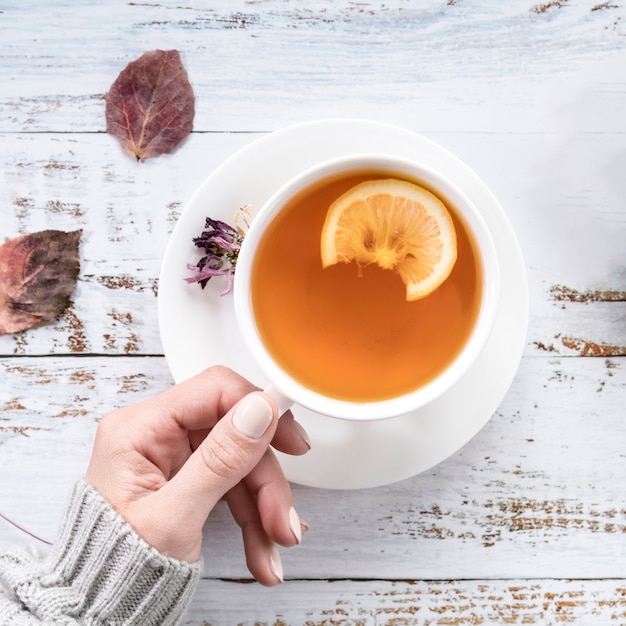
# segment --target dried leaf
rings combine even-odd
[[[118,138],[124,150],[139,160],[170,152],[191,132],[193,125],[195,97],[177,50],[166,51],[155,50],[146,53],[127,65],[112,85],[106,96],[106,110],[107,132]]]
[[[53,230],[48,230],[21,236],[5,242],[0,248],[0,334],[15,333],[51,321],[67,307],[71,293],[74,289],[80,268],[78,248],[82,231],[65,232]]]

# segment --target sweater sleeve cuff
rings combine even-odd
[[[76,484],[68,505],[57,545],[50,556],[50,567],[34,579],[25,576],[16,590],[21,602],[47,619],[64,616],[82,623],[94,623],[164,625],[175,625],[184,612],[195,589],[201,570],[201,564],[179,561],[162,554],[142,540],[130,525],[117,514],[103,497],[84,480]]]

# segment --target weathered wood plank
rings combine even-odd
[[[478,581],[308,581],[286,581],[280,586],[269,589],[251,582],[202,579],[187,611],[180,622],[181,626],[327,626],[440,626],[532,624],[543,626],[557,626],[563,624],[580,624],[586,626],[603,626],[614,623],[621,624],[626,617],[626,578],[607,581],[538,579],[534,580]]]
[[[623,400],[626,389],[626,364],[623,358],[599,359],[526,357],[507,397],[483,430],[460,451],[428,472],[386,488],[342,492],[295,487],[296,507],[312,528],[301,545],[284,553],[286,578],[458,579],[507,578],[622,578],[626,570],[626,512],[621,481],[615,478],[626,474],[626,457],[614,443],[626,440]],[[172,384],[163,358],[58,357],[38,358],[21,357],[0,359],[1,379],[7,383],[0,389],[0,512],[44,538],[51,539],[70,484],[86,467],[97,419],[113,407],[137,401]],[[208,522],[204,552],[206,575],[213,578],[247,578],[239,534],[224,506],[219,506]],[[0,547],[16,541],[32,542],[0,520]]]
[[[572,80],[590,62],[594,63],[593,74],[604,73],[610,85],[623,86],[624,76],[599,63],[607,53],[624,48],[624,7],[617,3],[590,3],[586,0],[541,3],[531,0],[516,3],[430,0],[409,4],[401,0],[354,3],[349,0],[300,2],[223,0],[200,6],[187,6],[171,0],[151,3],[88,2],[84,0],[61,6],[40,0],[35,2],[3,2],[0,26],[4,49],[0,54],[0,131],[103,131],[103,95],[125,64],[151,48],[180,48],[198,98],[196,130],[269,130],[293,122],[314,117],[353,116],[372,117],[428,129],[509,129],[512,106],[518,127],[533,132],[546,129],[536,108],[545,94],[563,91],[564,82],[554,80],[555,71]],[[588,117],[595,129],[604,127],[604,116]],[[459,104],[481,104],[482,116]],[[615,92],[610,98],[617,111],[620,100]],[[92,25],[98,25],[96,46]]]
[[[582,626],[602,626],[626,623],[626,578],[606,581],[572,580],[530,580],[513,579],[501,581],[289,581],[271,589],[239,582],[203,580],[182,624],[204,626],[338,626],[459,626],[529,624],[544,626],[575,624]]]
[[[8,237],[47,228],[67,230],[82,229],[81,275],[69,309],[56,323],[15,335],[0,336],[0,354],[161,354],[156,301],[161,260],[170,235],[184,204],[206,175],[230,155],[262,134],[214,133],[193,135],[175,154],[137,164],[123,153],[111,137],[100,134],[44,135],[34,134],[4,134],[0,139],[9,148],[0,155],[0,172],[3,179],[1,235]],[[465,160],[492,188],[513,223],[525,256],[531,287],[531,319],[527,351],[565,355],[619,356],[626,354],[626,221],[623,211],[626,180],[613,177],[607,186],[602,176],[583,175],[587,166],[612,161],[620,164],[625,155],[612,134],[578,134],[584,158],[577,152],[563,153],[559,146],[560,132],[547,135],[528,135],[521,133],[433,133],[429,136]],[[537,154],[555,167],[543,169],[535,163]],[[515,169],[504,165],[515,159]]]

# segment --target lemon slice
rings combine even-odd
[[[442,284],[449,275],[455,263],[457,254],[456,234],[451,215],[441,200],[425,188],[407,181],[391,178],[363,182],[351,188],[331,204],[327,213],[321,236],[321,254],[322,264],[325,268],[340,262],[349,263],[355,261],[359,268],[374,263],[385,269],[396,271],[406,286],[406,299],[413,302],[430,294]]]

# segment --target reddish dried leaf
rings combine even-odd
[[[154,50],[145,54],[128,64],[115,81],[106,95],[106,110],[107,132],[118,138],[124,150],[139,160],[170,152],[191,132],[193,125],[195,97],[177,50],[168,51]]]
[[[65,232],[53,230],[47,230],[18,237],[4,243],[0,248],[0,334],[15,333],[51,321],[67,307],[71,293],[74,289],[80,268],[78,248],[82,231]]]

